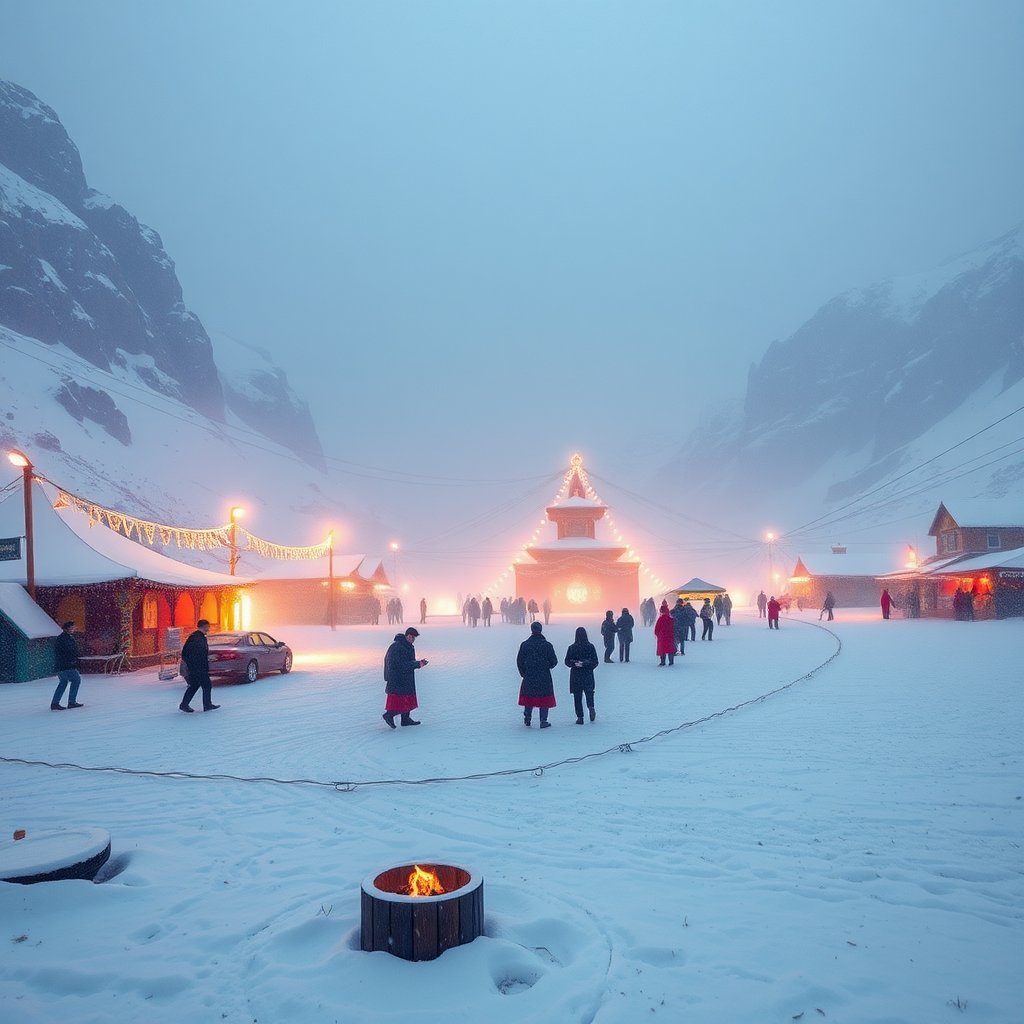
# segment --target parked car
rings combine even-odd
[[[277,641],[267,633],[251,631],[215,633],[208,634],[209,656],[209,669],[211,677],[236,677],[247,682],[254,682],[260,674],[277,671],[283,674],[290,672],[293,661],[293,651],[283,642]]]

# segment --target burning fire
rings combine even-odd
[[[427,896],[443,894],[445,890],[434,873],[423,869],[418,865],[414,865],[414,869],[410,874],[408,884],[408,896]]]

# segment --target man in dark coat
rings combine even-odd
[[[54,648],[55,660],[55,668],[58,678],[58,684],[51,700],[50,710],[65,710],[64,706],[60,703],[65,689],[70,685],[67,708],[79,708],[84,706],[76,701],[81,681],[79,669],[80,663],[79,649],[73,633],[75,624],[72,620],[63,624],[61,633],[56,639]]]
[[[217,710],[220,706],[212,703],[212,686],[209,670],[208,646],[207,635],[209,631],[209,621],[201,618],[197,623],[197,628],[188,638],[182,648],[181,659],[186,668],[188,685],[179,707],[181,711],[189,713],[194,712],[189,703],[201,687],[203,695],[203,711]]]
[[[617,633],[619,644],[619,662],[629,662],[629,652],[633,637],[634,619],[630,614],[628,608],[622,608],[622,614],[616,622]]]
[[[520,645],[516,662],[522,681],[518,704],[524,708],[524,724],[529,728],[532,717],[532,708],[540,708],[540,729],[551,727],[548,718],[549,709],[556,706],[551,669],[558,665],[558,658],[552,645],[542,636],[543,625],[536,621],[531,624],[531,635]]]
[[[605,619],[601,623],[600,631],[604,641],[604,663],[612,663],[612,654],[614,650],[617,627],[614,618],[613,611],[607,610]]]
[[[713,641],[714,621],[714,612],[713,607],[709,598],[705,598],[699,613],[703,626],[701,640]]]
[[[722,620],[724,613],[724,603],[721,595],[716,595],[713,602],[713,608],[717,624],[721,625]]]
[[[673,622],[673,628],[674,642],[678,648],[678,653],[682,655],[685,654],[685,642],[688,626],[687,617],[684,604],[682,599],[677,597],[676,601],[670,612]]]
[[[391,729],[396,728],[394,718],[396,713],[401,713],[401,726],[414,726],[422,723],[411,718],[410,712],[418,706],[414,671],[427,665],[427,659],[417,659],[414,646],[415,639],[420,633],[413,627],[409,627],[404,634],[396,634],[384,658],[384,677],[386,684],[386,708],[382,718]]]
[[[692,641],[696,641],[696,623],[698,616],[697,611],[689,601],[685,600],[683,604],[686,628],[684,631],[684,637]]]
[[[759,592],[756,602],[759,612],[759,618],[764,618],[766,614],[767,603],[768,599],[763,590]]]
[[[596,648],[589,641],[584,627],[577,627],[575,635],[575,641],[567,650],[564,664],[570,668],[569,687],[574,699],[576,715],[576,724],[584,725],[583,702],[585,697],[591,723],[596,720],[596,712],[594,702],[594,690],[595,686],[594,671],[599,663]]]

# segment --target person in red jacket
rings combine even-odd
[[[660,665],[665,665],[667,656],[669,665],[673,665],[676,648],[675,639],[675,629],[674,622],[670,614],[667,602],[663,600],[660,609],[658,618],[655,623],[654,630],[657,643],[656,652],[660,658]]]
[[[779,618],[781,607],[780,603],[773,594],[769,599],[767,605],[768,628],[779,629]]]
[[[890,610],[892,603],[891,597],[887,589],[883,589],[880,600],[883,619],[890,619]]]

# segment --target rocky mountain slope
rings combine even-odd
[[[53,111],[30,92],[10,82],[0,81],[0,324],[15,334],[65,348],[104,372],[118,369],[152,392],[179,401],[214,422],[224,422],[229,411],[264,436],[283,445],[317,468],[323,468],[323,451],[307,406],[290,391],[284,373],[259,354],[235,354],[219,362],[199,317],[186,308],[173,264],[156,232],[138,222],[127,210],[87,185],[79,152]],[[55,387],[53,396],[78,424],[90,420],[124,445],[132,444],[132,418],[105,392],[70,377]]]
[[[692,501],[728,508],[760,506],[801,509],[795,515],[826,509],[904,472],[928,451],[919,442],[930,432],[953,438],[959,421],[965,436],[987,424],[986,412],[1009,411],[1024,375],[1024,224],[990,244],[949,261],[932,272],[846,292],[825,305],[787,340],[773,342],[758,365],[751,366],[744,400],[709,408],[671,461],[657,474],[662,488]],[[1005,491],[1015,467],[1002,464],[959,485],[983,494]]]

